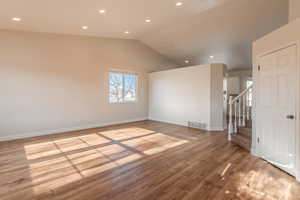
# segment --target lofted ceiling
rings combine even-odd
[[[187,65],[194,64],[200,64],[212,62],[219,62],[227,64],[229,69],[244,68],[249,68],[253,65],[251,56],[252,50],[252,42],[266,34],[288,23],[288,0],[229,0],[221,4],[217,5],[203,12],[198,13],[188,18],[166,26],[159,30],[148,33],[139,38],[144,42],[164,55],[181,65],[186,65],[183,61],[190,60]]]
[[[251,66],[251,43],[259,37],[287,23],[288,19],[288,0],[283,0],[0,0],[0,29],[18,30],[53,33],[132,39],[137,39],[141,41],[180,65],[186,65],[185,60],[189,61],[188,65],[195,64],[201,64],[209,62],[223,62],[231,68],[246,68]],[[20,21],[12,21],[13,17],[22,19]],[[176,6],[176,2],[183,2],[182,6]],[[104,14],[98,11],[102,9],[106,10]],[[145,22],[148,18],[152,22]],[[86,30],[81,28],[86,25]]]

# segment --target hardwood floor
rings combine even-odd
[[[34,199],[77,200],[166,200],[208,200],[230,199],[293,200],[300,199],[300,184],[292,177],[262,160],[253,157],[247,151],[232,143],[227,142],[225,132],[206,132],[174,125],[151,121],[145,121],[121,125],[75,132],[33,138],[0,143],[0,200],[30,200]]]

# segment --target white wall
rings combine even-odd
[[[246,86],[247,80],[252,80],[252,68],[248,69],[238,70],[232,70],[227,72],[227,74],[226,74],[228,78],[239,79],[234,81],[227,87],[232,88],[232,91],[238,91],[238,93],[231,93],[233,94],[237,94],[241,92],[247,88],[247,84]],[[239,83],[236,83],[237,82]]]
[[[207,125],[207,129],[217,129],[215,130],[223,129],[223,65],[219,64],[220,65],[201,65],[151,73],[150,76],[150,91],[149,95],[150,99],[149,104],[149,118],[155,120],[178,124],[186,126],[189,120],[190,121],[205,123]]]
[[[210,67],[211,72],[210,75],[211,86],[210,91],[210,102],[211,100],[210,107],[210,117],[209,130],[222,130],[225,128],[226,124],[224,124],[226,115],[225,116],[224,103],[224,94],[223,87],[225,72],[225,65],[221,64],[212,64]]]
[[[257,57],[262,54],[271,51],[282,48],[295,42],[299,44],[300,38],[300,18],[293,21],[279,29],[261,38],[253,43],[253,68],[254,90],[254,115],[252,149],[253,153],[256,153],[256,135],[257,131],[256,127],[255,118],[256,113],[259,112],[256,108],[256,96],[257,92],[256,85],[259,81],[258,76],[258,72],[257,68],[258,64],[258,60]],[[300,136],[298,132],[296,140],[298,144],[297,149],[297,174],[297,178],[300,182]],[[299,54],[299,47],[298,45],[298,56]],[[299,66],[300,59],[298,63]],[[299,118],[298,121],[299,124]]]
[[[226,77],[227,85],[227,92],[229,95],[234,94],[239,94],[241,92],[240,85],[240,77],[238,76],[229,76],[231,77]]]
[[[300,0],[289,0],[289,20],[290,22],[300,17]]]
[[[148,72],[172,68],[176,66],[154,51],[136,40],[128,40],[88,37],[10,31],[0,30],[0,89],[1,93],[0,108],[0,140],[54,133],[68,130],[86,128],[108,124],[143,119],[148,119]],[[139,74],[139,103],[117,104],[108,104],[108,72],[112,69],[120,69],[134,71]]]

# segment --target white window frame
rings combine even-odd
[[[139,92],[139,74],[135,72],[126,71],[118,70],[110,70],[108,73],[108,100],[109,104],[121,104],[136,103],[138,102]],[[110,99],[110,73],[121,74],[122,74],[122,97],[123,101],[121,102],[111,102]],[[136,77],[135,91],[136,97],[134,101],[125,101],[124,95],[125,93],[125,89],[124,84],[125,86],[125,80],[123,75],[127,75],[125,74],[131,75],[135,75]]]

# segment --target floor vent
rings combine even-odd
[[[206,130],[207,128],[206,124],[204,123],[192,121],[188,121],[188,127],[202,130]]]

